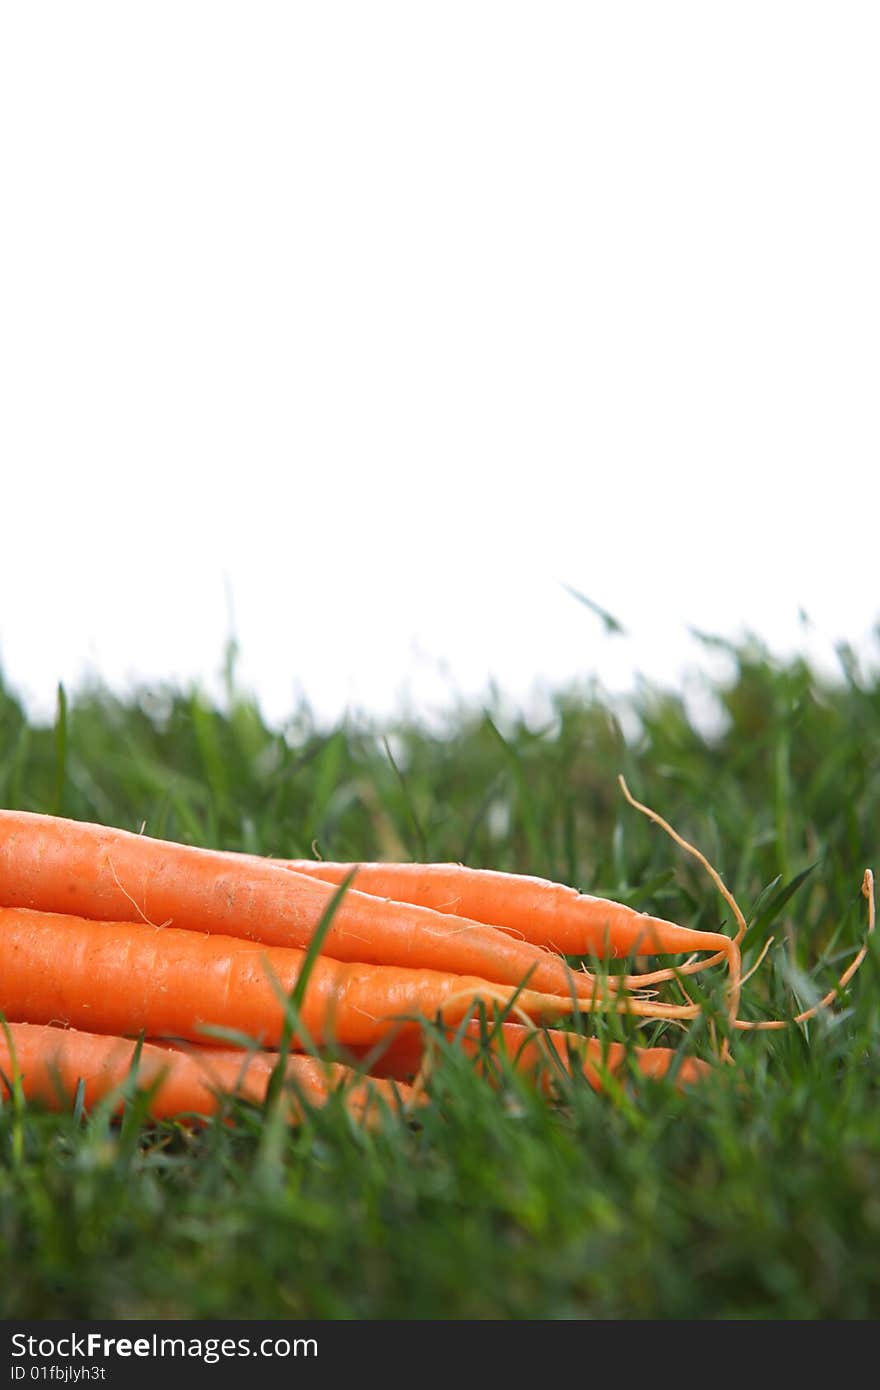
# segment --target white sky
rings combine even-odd
[[[5,4],[0,11],[0,656],[8,678],[42,707],[91,669],[120,687],[133,678],[215,678],[233,605],[244,676],[278,718],[302,689],[328,719],[352,703],[383,713],[407,690],[418,709],[483,689],[490,676],[517,699],[534,685],[595,675],[614,688],[639,671],[663,681],[707,657],[687,639],[688,625],[731,635],[750,625],[780,651],[803,642],[799,607],[811,615],[813,651],[826,656],[838,637],[863,645],[880,614],[876,581],[880,373],[880,10],[874,3],[455,3],[82,3]],[[559,582],[579,588],[626,623],[630,637],[611,639]]]

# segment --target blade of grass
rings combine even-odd
[[[419,850],[418,857],[425,861],[429,858],[427,846],[427,839],[412,797],[407,781],[404,777],[392,753],[387,737],[383,737],[382,742],[388,760],[397,778],[408,814],[413,826]]]
[[[55,730],[55,773],[53,803],[53,814],[58,815],[62,814],[67,776],[68,737],[68,709],[66,693],[63,684],[59,681],[57,689],[57,700]]]
[[[626,636],[627,631],[620,621],[609,612],[579,590],[561,580],[561,586],[570,596],[597,616],[601,621],[607,633]]]
[[[488,711],[484,711],[484,716],[487,727],[501,748],[509,764],[517,790],[517,799],[520,809],[531,859],[536,869],[543,865],[546,855],[546,851],[534,804],[534,798],[530,792],[521,759],[519,753],[500,731]]]
[[[278,1060],[270,1076],[263,1108],[265,1126],[255,1167],[262,1185],[273,1186],[278,1175],[283,1132],[286,1126],[281,1104],[286,1078],[287,1063],[294,1035],[307,1052],[318,1054],[301,1020],[300,1012],[310,976],[337,911],[355,876],[354,868],[346,875],[329,901],[313,934],[294,988],[288,993],[284,991],[273,971],[269,970],[270,982],[284,1008],[284,1018],[278,1052]]]
[[[766,936],[767,930],[783,909],[818,865],[819,861],[815,861],[800,872],[764,902],[758,914],[752,919],[748,939],[750,945],[761,945]]]

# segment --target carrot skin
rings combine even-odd
[[[222,936],[123,922],[106,922],[22,909],[0,909],[0,1009],[7,1018],[33,1023],[61,1023],[95,1032],[206,1040],[205,1025],[238,1030],[269,1049],[280,1044],[285,1010],[275,988],[288,996],[297,984],[306,953]],[[339,961],[320,956],[313,963],[299,1014],[312,1041],[372,1046],[401,1018],[442,1018],[453,1023],[464,1017],[476,999],[505,1006],[515,991],[474,977]],[[517,1007],[538,1020],[559,1018],[571,1012],[571,1000],[523,989],[516,998]]]
[[[308,874],[336,886],[354,869],[357,889],[384,898],[394,898],[443,913],[454,914],[495,927],[535,945],[566,955],[592,955],[612,958],[718,949],[718,937],[638,912],[619,902],[578,893],[575,889],[537,877],[469,868],[457,864],[365,863],[360,865],[302,860],[271,860],[297,874]]]
[[[81,1079],[84,1084],[84,1104],[90,1109],[126,1082],[130,1075],[137,1045],[130,1039],[44,1025],[12,1022],[0,1031],[0,1098],[9,1096],[7,1082],[19,1079],[26,1099],[38,1101],[55,1110],[69,1107]],[[156,1120],[191,1114],[206,1116],[216,1112],[224,1096],[234,1095],[258,1104],[265,1100],[270,1077],[278,1059],[277,1055],[195,1047],[185,1051],[144,1042],[137,1062],[136,1085],[143,1090],[154,1088],[149,1100],[149,1117]],[[301,1115],[300,1100],[311,1106],[324,1105],[335,1088],[351,1081],[355,1074],[349,1068],[294,1054],[287,1059],[286,1075],[293,1088],[287,1096],[289,1119]],[[408,1087],[357,1081],[346,1090],[345,1103],[359,1118],[378,1097],[390,1104],[409,1098]]]
[[[264,859],[185,846],[115,829],[38,814],[0,810],[0,905],[112,921],[141,921],[193,931],[236,936],[274,946],[306,948],[337,888],[312,874],[297,873]],[[527,977],[531,989],[590,1000],[598,987],[593,977],[570,969],[550,952],[489,925],[352,890],[343,897],[322,947],[324,954],[339,960],[449,971],[501,984],[518,985]]]

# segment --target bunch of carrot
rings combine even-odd
[[[113,1091],[136,1065],[154,1116],[212,1110],[229,1091],[262,1101],[279,1076],[295,1112],[300,1099],[316,1103],[341,1086],[346,1104],[360,1116],[376,1100],[412,1105],[417,1095],[405,1084],[423,1065],[423,1021],[437,1021],[468,1050],[484,1048],[486,1031],[472,1018],[476,1009],[496,1011],[507,1020],[491,1029],[491,1045],[528,1072],[546,1076],[542,1061],[581,1068],[592,1086],[626,1063],[627,1053],[550,1027],[574,1012],[613,1011],[651,1018],[689,1019],[697,1006],[659,1002],[647,988],[673,975],[669,968],[638,976],[598,976],[568,967],[562,955],[610,957],[686,952],[709,955],[687,961],[677,973],[689,974],[723,958],[730,969],[731,1020],[736,1022],[740,969],[738,938],[692,930],[538,879],[452,865],[352,865],[272,860],[183,846],[120,830],[24,812],[0,811],[0,1096],[16,1087],[23,1095],[64,1102],[81,1082],[88,1104]],[[653,1047],[630,1053],[645,1074],[665,1073],[675,1053]],[[363,1061],[357,1070],[318,1061],[321,1048],[341,1045]],[[219,1049],[217,1038],[251,1039],[251,1050]],[[679,1076],[696,1080],[706,1065],[689,1060]]]

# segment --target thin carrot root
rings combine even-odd
[[[790,1019],[754,1021],[739,1019],[738,1014],[743,982],[755,973],[766,955],[770,942],[766,946],[746,977],[742,976],[738,948],[748,929],[748,924],[735,898],[704,854],[682,836],[659,814],[633,797],[621,773],[618,780],[626,800],[660,827],[682,848],[700,862],[733,912],[738,928],[736,936],[729,941],[736,949],[736,957],[728,957],[730,973],[729,994],[729,1027],[737,1031],[776,1031],[807,1021],[833,1005],[859,969],[867,954],[869,939],[875,928],[874,872],[868,867],[864,873],[861,890],[868,903],[868,923],[864,943],[833,988],[814,1005]],[[717,956],[698,963],[701,969],[724,958],[720,951]],[[723,1060],[730,1060],[729,1041],[725,1039],[721,1054]]]
[[[755,975],[762,965],[770,949],[774,942],[775,938],[771,936],[767,940],[757,959],[745,975],[743,975],[741,982],[743,985]]]
[[[720,876],[702,852],[681,836],[667,821],[651,808],[636,800],[629,790],[624,777],[620,774],[618,780],[625,798],[636,809],[662,828],[676,843],[700,862],[733,912],[738,925],[737,935],[733,939],[725,938],[727,945],[721,948],[717,955],[699,963],[701,970],[714,963],[720,963],[726,955],[729,973],[728,993],[729,997],[728,1016],[732,1027],[738,1015],[741,992],[741,960],[739,947],[747,929],[746,920],[733,895],[727,888]],[[729,1057],[729,1042],[726,1038],[722,1044],[721,1055],[724,1061]]]
[[[869,868],[864,871],[861,890],[868,903],[868,921],[865,940],[849,965],[839,978],[835,986],[813,1006],[790,1019],[757,1021],[735,1020],[734,1027],[741,1031],[777,1031],[791,1025],[806,1022],[834,1004],[837,1000],[841,991],[849,984],[866,957],[869,945],[869,940],[875,928],[874,872]]]

